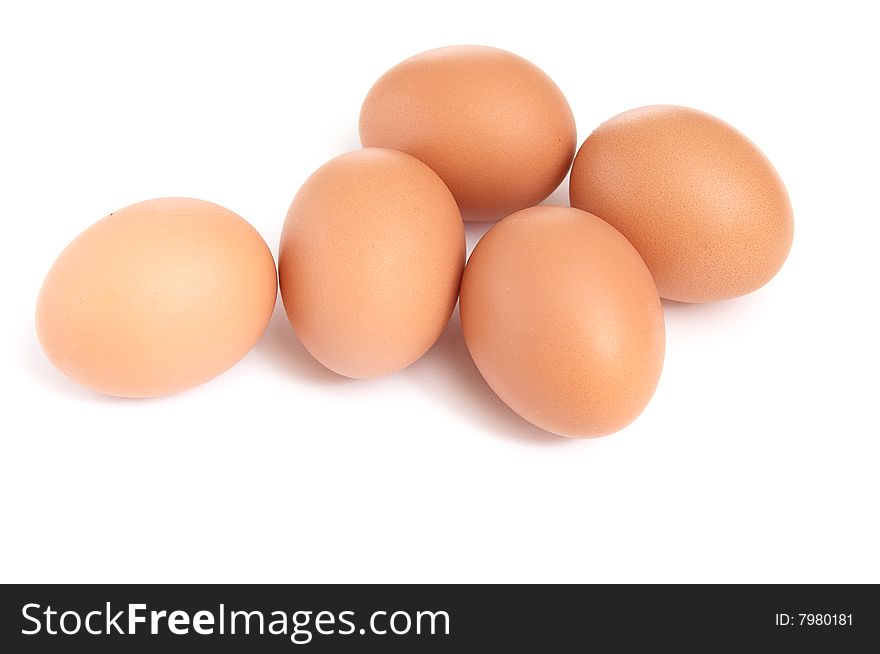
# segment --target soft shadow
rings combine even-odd
[[[313,383],[335,384],[353,381],[326,368],[311,356],[298,339],[287,319],[282,302],[278,300],[275,310],[265,332],[255,348],[255,352],[272,363],[284,369],[286,373],[299,377],[304,378]]]
[[[468,257],[476,245],[485,234],[495,223],[493,222],[464,222]]]
[[[470,224],[485,225],[487,229],[501,218],[486,218],[477,213],[466,211],[462,211],[462,218],[466,224]]]
[[[685,320],[692,318],[696,320],[717,319],[723,317],[729,318],[748,310],[752,310],[762,302],[761,298],[753,293],[745,296],[719,301],[704,303],[689,303],[666,299],[661,300],[664,312],[667,316]]]
[[[328,129],[324,138],[328,147],[328,151],[335,152],[334,156],[351,151],[360,149],[363,147],[360,140],[357,115],[355,114],[353,122],[349,121],[335,125]]]
[[[475,216],[465,215],[465,228],[468,254],[470,254],[477,243],[490,228],[499,221],[495,220],[482,220]],[[550,205],[569,206],[568,177],[555,189],[553,193],[540,203],[542,205]]]
[[[483,379],[473,362],[464,343],[458,309],[456,308],[445,330],[438,341],[426,355],[407,369],[406,374],[430,389],[432,395],[456,410],[464,412],[485,426],[489,432],[503,438],[511,437],[524,441],[544,446],[559,445],[574,440],[558,436],[540,429],[518,416],[499,399]]]
[[[544,200],[539,204],[544,205],[558,205],[567,207],[570,206],[569,197],[569,185],[568,176],[567,176],[554,191]]]
[[[361,140],[356,129],[352,130],[348,128],[344,129],[337,129],[331,133],[335,135],[333,139],[333,151],[341,154],[355,150],[359,150],[363,147],[361,144]]]

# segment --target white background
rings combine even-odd
[[[712,3],[450,2],[437,3],[3,2],[0,18],[0,214],[2,222],[2,408],[0,412],[0,580],[117,582],[568,581],[880,582],[878,377],[879,105],[877,100],[878,24],[867,3],[739,3],[721,8]],[[506,409],[481,380],[466,353],[457,316],[425,358],[399,374],[369,382],[343,380],[307,356],[279,310],[257,347],[228,374],[179,396],[147,401],[119,400],[84,391],[55,371],[41,353],[33,331],[33,306],[43,276],[59,251],[78,233],[110,211],[153,196],[186,195],[219,202],[251,221],[275,251],[287,206],[301,182],[322,162],[356,146],[359,105],[373,81],[390,66],[421,50],[461,42],[508,48],[540,65],[565,91],[577,119],[579,144],[598,123],[626,109],[657,102],[691,105],[726,119],[760,145],[785,179],[795,207],[796,235],[790,259],[774,281],[749,297],[709,306],[666,305],[668,351],[660,388],[642,417],[616,436],[573,442],[542,433]],[[468,226],[470,248],[486,227]],[[550,199],[566,203],[567,183]]]

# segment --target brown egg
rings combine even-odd
[[[282,297],[290,322],[306,349],[327,368],[351,378],[369,378],[391,373],[410,365],[429,349],[442,332],[456,303],[465,255],[464,229],[456,202],[440,178],[423,163],[405,153],[371,147],[341,155],[318,169],[304,184],[292,202],[283,229],[279,253],[279,272]]]
[[[45,279],[37,303],[36,326],[39,339],[49,359],[62,372],[84,386],[115,396],[144,397],[168,394],[200,384],[228,369],[246,354],[262,334],[272,314],[276,296],[275,262],[263,239],[245,220],[227,209],[205,201],[185,198],[163,198],[137,203],[108,215],[78,236],[58,257]]]
[[[653,275],[661,297],[686,302],[705,302],[741,296],[762,286],[772,278],[784,263],[791,246],[793,231],[792,210],[785,187],[769,160],[743,135],[716,117],[685,107],[651,106],[625,112],[600,125],[586,140],[576,156],[570,179],[570,197],[572,206],[594,213],[621,231],[639,251]]]
[[[597,217],[577,209],[555,206],[539,206],[515,213],[496,224],[478,244],[468,262],[462,281],[460,310],[464,337],[474,362],[491,388],[511,409],[530,422],[550,432],[571,437],[602,436],[626,426],[642,412],[656,388],[664,359],[665,333],[662,306],[650,274],[637,252],[619,232]]]
[[[562,92],[546,74],[525,59],[500,49],[477,46],[455,46],[426,51],[402,62],[382,76],[367,94],[360,115],[360,133],[363,146],[379,146],[405,151],[426,163],[441,177],[453,193],[466,220],[494,220],[512,212],[541,202],[560,184],[569,169],[577,143],[573,114]]]

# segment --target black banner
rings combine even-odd
[[[537,652],[598,651],[731,651],[814,651],[847,652],[865,651],[880,644],[880,596],[877,586],[811,585],[673,585],[499,585],[489,586],[441,585],[14,585],[0,588],[0,652],[230,652],[370,652],[532,651]]]

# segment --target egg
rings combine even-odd
[[[272,254],[256,230],[237,214],[209,202],[185,198],[161,198],[138,203],[117,211],[95,223],[69,244],[52,265],[42,286],[36,306],[36,327],[39,340],[50,361],[64,374],[84,386],[111,395],[126,397],[148,397],[168,394],[201,384],[231,367],[249,351],[262,334],[272,314],[276,296],[276,273]]]
[[[547,431],[570,437],[590,437],[610,434],[629,424],[643,411],[657,386],[664,358],[665,332],[661,303],[649,271],[632,245],[609,224],[589,213],[573,208],[548,205],[521,210],[495,224],[478,243],[468,262],[462,281],[460,308],[462,328],[467,347],[480,373],[500,399],[526,420]]]
[[[444,180],[456,199],[466,220],[495,220],[514,211],[539,203],[559,185],[570,168],[576,145],[575,122],[570,108],[560,89],[542,70],[523,58],[503,50],[479,46],[454,46],[431,50],[409,58],[388,71],[371,87],[360,112],[360,134],[363,145],[386,147],[406,152],[425,162]]]
[[[621,231],[638,250],[652,273],[662,297],[683,302],[708,302],[744,295],[766,284],[784,264],[793,240],[793,216],[788,194],[774,167],[753,143],[727,123],[697,110],[675,106],[650,106],[622,113],[599,126],[584,142],[577,155],[570,176],[570,204],[599,216]]]
[[[279,251],[279,274],[282,297],[289,321],[305,348],[327,368],[350,378],[371,378],[398,371],[420,358],[440,336],[456,304],[465,255],[464,228],[456,202],[445,184],[428,166],[408,154],[378,147],[348,152],[326,163],[307,179],[294,198],[284,224]]]

